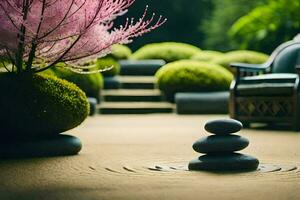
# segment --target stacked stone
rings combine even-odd
[[[225,119],[221,120],[217,120],[206,123],[205,130],[213,134],[213,135],[201,138],[193,144],[193,148],[196,152],[206,154],[189,162],[189,170],[221,171],[249,171],[256,170],[259,163],[258,159],[248,155],[241,154],[235,152],[245,149],[249,144],[249,140],[245,138],[238,135],[234,135],[233,133],[236,133],[242,129],[243,127],[242,123],[236,120],[230,119]]]

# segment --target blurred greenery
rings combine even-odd
[[[112,46],[112,53],[106,56],[107,57],[111,57],[113,59],[117,60],[128,59],[132,54],[132,52],[130,48],[125,45],[124,45],[117,44]]]
[[[194,55],[201,51],[201,49],[195,46],[183,43],[167,42],[164,42],[160,43],[154,43],[148,44],[142,47],[132,54],[131,59],[139,60],[144,59],[161,59],[167,62],[171,62],[183,59],[189,59]]]
[[[227,33],[234,22],[257,6],[265,2],[267,0],[254,0],[256,1],[250,0],[212,0],[213,4],[213,10],[209,18],[204,21],[201,27],[201,29],[206,36],[204,44],[205,49],[209,49],[223,51],[227,51],[239,48],[239,44],[232,41]]]
[[[126,16],[138,19],[142,14],[145,7],[149,3],[149,18],[152,12],[160,14],[169,20],[163,26],[149,34],[143,36],[134,40],[130,46],[134,51],[148,43],[167,42],[172,41],[192,44],[206,50],[228,51],[239,49],[246,49],[269,53],[277,46],[283,42],[292,39],[300,30],[300,0],[203,0],[144,0],[142,1],[136,1],[134,5],[130,8]],[[124,23],[125,18],[119,18],[117,24]]]
[[[290,39],[298,33],[300,29],[300,0],[269,0],[268,4],[261,6],[257,7],[234,23],[229,32],[232,39],[240,44],[240,48],[248,49],[261,50],[266,52],[270,52],[277,46],[281,43],[285,41]]]
[[[205,62],[209,62],[217,58],[224,56],[224,53],[216,51],[207,50],[203,50],[205,51],[202,51],[198,53],[197,53],[190,58],[193,60],[201,61]]]
[[[258,64],[266,62],[268,58],[268,55],[258,52],[246,50],[234,50],[236,51],[231,51],[227,53],[222,56],[215,57],[215,59],[211,60],[211,62],[222,66],[228,69],[228,70],[232,70],[232,68],[230,68],[230,63],[243,63]]]
[[[105,58],[101,58],[97,59],[96,63],[97,69],[101,69],[112,68],[106,71],[101,72],[101,74],[105,77],[112,77],[118,75],[120,72],[120,64],[116,60],[111,57],[103,57]]]

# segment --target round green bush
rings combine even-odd
[[[234,76],[227,70],[221,66],[215,64],[204,62],[195,61],[189,60],[183,60],[167,64],[160,69],[158,71],[156,74],[157,82],[159,89],[163,91],[168,101],[173,101],[175,93],[180,92],[204,92],[219,91],[228,90],[231,82]]]
[[[189,44],[172,42],[165,42],[161,43],[154,43],[146,45],[143,47],[137,50],[131,57],[131,58],[136,60],[149,59],[161,59],[166,61],[167,63],[179,60],[185,59],[189,59],[197,53],[201,51],[198,47]]]
[[[89,103],[83,91],[75,85],[66,81],[53,76],[36,74],[34,75],[28,74],[20,76],[10,73],[0,73],[0,88],[2,95],[0,99],[0,106],[1,134],[3,137],[22,138],[29,139],[48,136],[53,136],[71,129],[81,124],[88,115],[89,111]]]
[[[213,63],[221,65],[225,67],[230,70],[232,70],[228,64],[237,62],[238,63],[243,63],[258,64],[263,63],[268,59],[268,55],[258,52],[246,50],[235,50],[237,51],[232,51],[227,53],[223,56],[217,58],[211,61],[213,62]]]
[[[107,57],[103,58],[99,58],[95,63],[97,69],[104,69],[108,67],[112,67],[112,68],[106,71],[101,72],[104,77],[112,77],[118,75],[120,72],[120,65],[115,59]]]
[[[103,78],[101,74],[100,73],[86,74],[81,74],[75,73],[67,69],[58,66],[53,68],[52,69],[56,76],[62,79],[64,79],[75,84],[85,92],[88,97],[93,97],[100,101],[100,92],[103,87]]]
[[[210,61],[223,56],[224,54],[224,53],[216,51],[206,50],[204,50],[198,53],[191,57],[193,58],[190,59],[204,62],[210,62]]]
[[[129,58],[132,54],[132,52],[130,48],[124,45],[117,44],[112,46],[112,53],[107,56],[110,57],[111,57],[116,60],[129,59]]]

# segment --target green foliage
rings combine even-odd
[[[56,76],[55,72],[51,69],[47,69],[47,70],[40,72],[37,74],[43,75]]]
[[[13,66],[11,62],[8,58],[0,57],[0,71],[7,71],[8,68],[9,71],[13,71],[12,68]],[[32,65],[36,67],[46,67],[46,63],[41,59],[36,58],[35,60],[34,58]],[[25,67],[26,65],[24,62],[23,66]],[[4,68],[6,67],[7,69]]]
[[[1,134],[5,137],[23,137],[29,139],[33,137],[40,137],[58,134],[73,128],[81,124],[88,115],[89,111],[89,104],[83,91],[81,90],[75,85],[64,80],[52,76],[35,74],[36,75],[30,75],[16,76],[15,74],[7,73],[0,73],[0,90],[3,95],[0,99],[0,106]]]
[[[213,60],[223,56],[224,54],[224,53],[216,51],[215,51],[206,50],[202,51],[198,53],[191,57],[193,58],[190,59],[204,62],[209,62]]]
[[[109,67],[113,67],[112,68],[106,71],[101,72],[104,77],[110,77],[118,75],[120,72],[120,65],[117,61],[112,58],[108,57],[104,57],[106,58],[100,58],[96,61],[95,65],[97,66],[97,69],[104,69]]]
[[[232,63],[236,62],[239,63],[243,63],[258,64],[263,63],[268,59],[268,55],[258,52],[246,50],[235,50],[237,51],[232,51],[227,53],[223,56],[212,60],[213,63],[220,65],[230,70],[231,70],[229,64]]]
[[[240,48],[256,49],[260,49],[265,51],[270,52],[277,46],[281,43],[292,38],[299,32],[300,26],[300,0],[269,0],[268,4],[258,7],[254,9],[248,14],[242,17],[234,23],[230,30],[230,34],[234,40],[240,44]]]
[[[41,59],[35,58],[33,61],[32,65],[36,67],[46,67],[47,65],[43,59]]]
[[[171,62],[184,59],[190,59],[192,56],[201,51],[199,48],[189,44],[172,42],[165,42],[161,43],[154,43],[146,45],[143,47],[139,49],[133,54],[131,58],[139,60],[144,59],[162,59],[166,61],[167,62]]]
[[[10,63],[7,59],[3,58],[0,57],[0,71],[5,72],[6,71],[5,67],[8,68],[10,68]]]
[[[168,99],[172,101],[175,93],[180,92],[204,92],[217,91],[228,90],[231,82],[234,76],[227,70],[219,65],[203,62],[187,60],[182,60],[176,62],[170,63],[162,67],[156,74],[157,82],[159,89],[163,91],[166,95]]]
[[[212,0],[213,6],[212,12],[209,18],[204,21],[201,26],[201,30],[202,30],[205,36],[204,44],[205,48],[210,49],[216,49],[222,51],[228,51],[234,49],[238,49],[239,44],[234,42],[230,38],[228,32],[233,23],[241,17],[257,6],[262,4],[267,0]]]
[[[130,48],[124,45],[117,44],[112,46],[112,53],[107,56],[110,57],[111,57],[116,60],[128,59],[132,54],[132,52]]]
[[[100,98],[100,91],[103,87],[103,78],[101,74],[100,73],[86,74],[81,74],[75,73],[67,69],[59,67],[54,67],[52,69],[56,76],[62,79],[64,79],[71,82],[75,84],[85,92],[88,97],[93,97],[97,99],[99,102]]]
[[[4,65],[6,65],[10,64],[9,60],[7,58],[3,57],[0,56],[0,67],[4,67]]]

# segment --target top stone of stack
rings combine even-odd
[[[205,130],[213,134],[218,135],[226,135],[230,134],[235,133],[241,130],[243,127],[242,123],[236,120],[232,119],[220,119],[222,120],[217,120],[211,121],[205,124]]]

